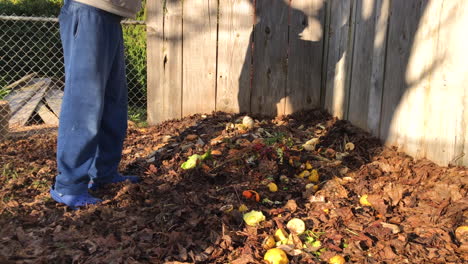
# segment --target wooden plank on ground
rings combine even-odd
[[[19,89],[13,91],[7,96],[5,98],[9,103],[10,105],[11,113],[14,114],[26,104],[42,86],[42,81],[41,83],[40,79],[35,78],[35,79],[30,80],[27,85]]]
[[[347,118],[348,100],[350,77],[350,73],[352,58],[354,29],[353,25],[355,12],[355,1],[332,0],[329,2],[331,11],[330,24],[330,30],[328,44],[328,52],[326,66],[327,76],[325,92],[326,92],[324,105],[326,110],[333,115],[342,118]]]
[[[30,82],[37,74],[35,73],[31,73],[29,74],[28,74],[16,81],[8,85],[3,89],[7,90],[12,90],[23,86]]]
[[[285,107],[285,114],[291,114],[300,110],[311,109],[319,107],[320,103],[321,83],[322,71],[323,35],[325,20],[325,0],[296,0],[291,2],[289,36],[288,74]]]
[[[12,126],[24,126],[27,122],[33,113],[39,103],[42,99],[46,91],[49,87],[50,83],[50,79],[44,79],[35,84],[35,85],[39,87],[35,92],[33,96],[19,109],[14,113],[10,119],[9,124]]]
[[[224,0],[219,2],[219,22],[218,45],[218,64],[217,83],[216,110],[219,111],[239,113],[250,112],[250,108],[252,57],[252,53],[251,44],[253,29],[254,8],[250,0]]]
[[[216,77],[217,33],[217,24],[218,0],[206,0],[202,1],[196,0],[183,0],[183,22],[184,26],[183,31],[183,98],[183,107],[182,112],[184,116],[200,113],[210,113],[215,110],[216,98]]]
[[[44,122],[45,124],[50,125],[58,125],[59,121],[58,117],[45,105],[43,101],[41,102],[40,102],[35,111],[41,118]]]
[[[284,1],[256,0],[256,16],[258,23],[254,26],[253,80],[251,104],[251,111],[256,114],[270,115],[272,116],[283,115],[285,110],[285,103],[286,83],[288,67],[287,62],[288,36],[288,21],[289,7],[288,2]]]
[[[44,98],[47,105],[52,110],[54,114],[58,117],[60,116],[61,106],[64,92],[55,86],[51,86],[50,88],[45,95]]]
[[[408,1],[396,0],[391,3],[391,15],[389,24],[386,66],[381,116],[380,137],[389,145],[395,145],[416,157],[424,157],[425,142],[424,138],[425,124],[424,119],[430,109],[426,98],[430,82],[429,78],[433,56],[433,48],[431,40],[434,36],[428,25],[421,24],[421,19],[424,14],[427,1],[423,0]],[[424,41],[425,45],[419,45]],[[430,15],[426,18],[431,20]]]
[[[148,90],[148,122],[151,124],[157,124],[170,119],[177,119],[182,117],[182,1],[147,1],[147,30]]]

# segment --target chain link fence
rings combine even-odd
[[[58,18],[14,16],[0,16],[0,140],[18,136],[22,137],[39,133],[52,133],[56,131],[64,85],[64,72],[63,55],[59,31]],[[146,120],[146,28],[143,21],[124,20],[122,23],[126,47],[127,79],[129,91],[129,120],[139,124],[144,124]]]

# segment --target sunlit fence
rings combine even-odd
[[[58,18],[12,16],[0,16],[0,140],[17,135],[28,135],[44,131],[54,131],[57,126],[64,86],[64,72],[63,55],[60,38]],[[127,80],[129,91],[129,119],[139,122],[145,122],[146,118],[146,53],[145,24],[141,21],[124,20],[122,24],[126,46]]]

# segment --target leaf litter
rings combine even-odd
[[[350,263],[462,263],[468,261],[468,202],[467,193],[468,169],[459,167],[440,167],[427,160],[416,160],[394,149],[383,147],[378,140],[347,122],[333,118],[322,111],[314,110],[274,119],[217,113],[207,116],[197,115],[147,128],[130,127],[120,168],[123,173],[142,176],[142,182],[134,185],[116,184],[93,194],[103,199],[103,204],[73,211],[52,201],[47,194],[56,172],[55,156],[56,135],[39,135],[0,142],[0,189],[0,263],[265,263],[264,254],[273,247],[286,252],[289,263],[326,263],[344,259]],[[244,214],[254,211],[260,216],[254,225],[245,225]]]

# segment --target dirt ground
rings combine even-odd
[[[130,127],[125,145],[121,167],[122,173],[142,176],[139,184],[116,184],[92,194],[103,199],[103,204],[74,211],[52,201],[47,194],[56,173],[55,150],[57,137],[53,134],[32,136],[0,142],[0,263],[230,263],[234,264],[267,263],[262,259],[268,247],[263,241],[282,227],[287,237],[274,245],[288,253],[289,263],[326,263],[335,255],[343,256],[348,263],[463,263],[468,261],[468,233],[454,232],[458,227],[468,225],[467,169],[458,167],[440,167],[427,160],[415,160],[396,150],[383,147],[380,142],[347,122],[335,119],[319,110],[276,119],[256,117],[253,129],[242,125],[242,116],[217,113],[207,116],[198,115],[148,128]],[[242,215],[253,210],[262,212],[266,219],[255,226],[246,225]],[[206,160],[196,159],[195,168],[185,170],[180,167],[192,155],[206,153],[212,153]],[[306,232],[297,234],[287,224],[294,217],[305,222]],[[274,182],[278,190],[269,189]]]

